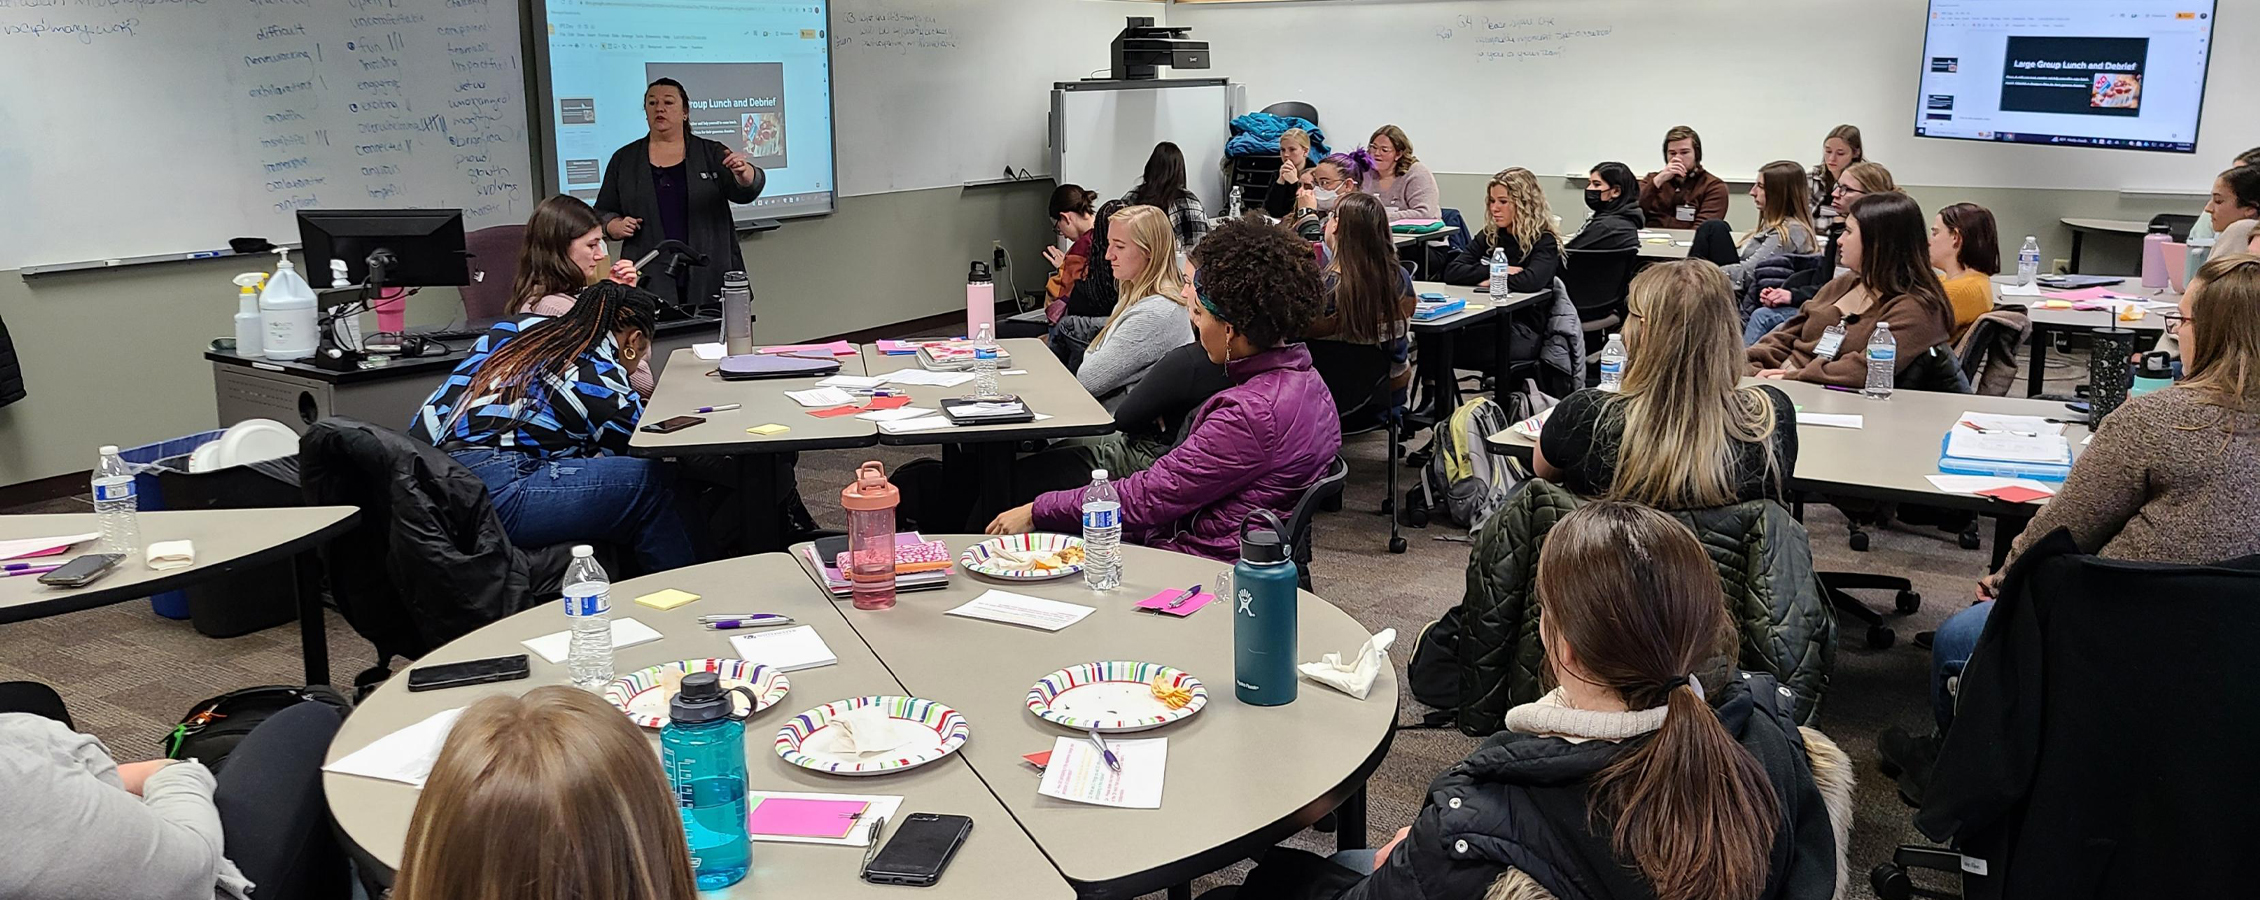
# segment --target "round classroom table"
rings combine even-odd
[[[746,723],[750,788],[758,790],[904,795],[902,811],[968,814],[977,826],[941,881],[922,893],[974,897],[1130,897],[1167,888],[1180,896],[1192,879],[1248,858],[1338,809],[1344,846],[1364,846],[1363,786],[1390,746],[1397,709],[1396,676],[1385,670],[1364,701],[1304,680],[1295,703],[1267,708],[1242,705],[1232,695],[1232,620],[1224,603],[1212,603],[1184,619],[1132,611],[1134,603],[1160,592],[1213,583],[1224,563],[1140,547],[1124,546],[1125,581],[1115,592],[1093,593],[1077,578],[1009,584],[959,571],[945,589],[900,593],[894,610],[864,612],[831,597],[809,576],[805,544],[792,555],[761,553],[614,584],[613,615],[634,618],[663,634],[662,640],[618,649],[614,668],[619,674],[673,659],[734,656],[726,633],[700,628],[697,618],[709,613],[782,613],[816,629],[840,662],[788,673],[790,695]],[[1148,660],[1183,668],[1208,684],[1210,704],[1192,719],[1122,739],[1169,738],[1169,760],[1161,809],[1115,809],[1039,796],[1039,773],[1021,758],[1074,733],[1035,718],[1024,706],[1028,688],[1044,675],[1076,663],[1107,659]],[[971,737],[956,754],[935,763],[884,776],[837,777],[789,766],[772,749],[778,728],[795,714],[833,699],[900,692],[948,704],[967,717]],[[437,712],[568,680],[565,667],[533,655],[527,680],[415,694],[398,675],[376,690],[345,723],[328,754],[332,761]],[[900,889],[868,885],[855,878],[862,848],[757,841],[754,874],[719,896],[900,896]],[[333,816],[359,859],[389,877],[397,866],[418,789],[402,783],[325,772],[324,783]],[[992,589],[1097,607],[1095,612],[1056,633],[943,614]],[[421,665],[526,652],[518,642],[567,628],[558,606],[545,604],[482,628],[425,656]],[[1328,652],[1355,653],[1369,636],[1350,616],[1312,593],[1300,593],[1298,658],[1309,662]],[[636,605],[633,598],[668,587],[701,595],[700,600],[665,612]],[[936,535],[958,554],[981,537]]]

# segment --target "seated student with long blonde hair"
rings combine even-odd
[[[1563,239],[1537,177],[1527,169],[1512,167],[1494,174],[1486,188],[1486,226],[1444,268],[1442,279],[1445,283],[1489,289],[1490,257],[1494,249],[1505,249],[1509,267],[1509,291],[1518,293],[1549,289],[1561,268]]]
[[[1752,264],[1777,256],[1820,252],[1817,232],[1809,213],[1808,181],[1802,165],[1793,161],[1780,160],[1762,166],[1749,194],[1759,210],[1757,225],[1738,242],[1733,239],[1731,228],[1723,219],[1709,221],[1696,228],[1689,257],[1709,260],[1724,269],[1739,296]]]
[[[555,318],[569,312],[582,290],[600,280],[610,280],[633,287],[639,284],[640,277],[632,262],[619,260],[606,264],[608,253],[601,222],[595,210],[578,198],[560,193],[539,203],[525,226],[519,265],[513,286],[510,316],[530,314]],[[648,358],[637,360],[630,373],[629,384],[640,394],[648,398],[657,384]]]
[[[1116,278],[1118,302],[1090,343],[1075,374],[1084,388],[1111,410],[1164,354],[1193,340],[1190,315],[1180,298],[1176,240],[1169,216],[1154,206],[1130,206],[1116,213],[1109,224],[1105,256]]]
[[[1841,264],[1852,271],[1831,281],[1791,319],[1746,349],[1748,374],[1764,378],[1780,378],[1858,388],[1866,385],[1868,364],[1866,348],[1879,323],[1888,323],[1896,348],[1894,373],[1902,373],[1932,347],[1948,342],[1953,316],[1944,290],[1930,264],[1925,220],[1916,202],[1900,192],[1866,194],[1849,205],[1846,230],[1838,243]],[[1854,175],[1864,163],[1846,169],[1847,180]],[[1832,334],[1829,328],[1841,324],[1843,331]]]
[[[447,737],[414,808],[392,897],[398,900],[697,900],[697,893],[682,817],[650,740],[616,710],[590,692],[554,684],[533,689],[523,696],[489,696],[465,708]]]
[[[1743,366],[1742,345],[1735,326],[1735,304],[1722,271],[1702,260],[1681,260],[1649,267],[1633,280],[1627,296],[1628,317],[1623,333],[1629,353],[1621,392],[1583,389],[1562,400],[1545,424],[1533,460],[1536,474],[1582,495],[1621,499],[1666,509],[1701,509],[1762,498],[1785,502],[1798,451],[1794,404],[1784,392],[1770,385],[1738,386]]]

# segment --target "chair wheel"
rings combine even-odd
[[[1957,543],[1961,549],[1970,550],[1976,550],[1980,548],[1981,542],[1977,533],[1965,532],[1957,536]]]
[[[1906,871],[1894,863],[1886,862],[1875,867],[1871,872],[1869,878],[1874,893],[1881,900],[1910,900],[1913,896],[1914,886]]]
[[[1402,554],[1406,552],[1408,548],[1407,540],[1401,536],[1392,536],[1388,543],[1388,549],[1391,554]]]
[[[1922,599],[1920,593],[1912,590],[1898,591],[1895,597],[1895,608],[1900,615],[1911,615],[1920,609]]]
[[[1869,534],[1862,532],[1855,532],[1849,535],[1848,544],[1851,550],[1858,552],[1865,552],[1869,550],[1870,542]]]
[[[1380,511],[1385,515],[1394,512],[1395,506],[1395,498],[1385,496],[1381,502]]]
[[[1889,649],[1895,643],[1896,635],[1890,628],[1878,625],[1868,627],[1867,636],[1867,642],[1870,649],[1879,650]]]
[[[1422,507],[1416,505],[1408,507],[1405,517],[1406,524],[1419,528],[1425,528],[1429,523],[1430,518],[1429,511]]]

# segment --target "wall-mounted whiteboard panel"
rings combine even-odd
[[[518,6],[508,0],[138,0],[126,1],[0,0],[0,81],[9,93],[0,112],[0,207],[16,225],[0,243],[0,268],[213,251],[239,235],[295,243],[297,208],[463,207],[469,227],[523,221],[540,193],[530,173]]]
[[[1168,22],[1210,42],[1215,70],[1245,84],[1251,109],[1288,99],[1315,104],[1331,141],[1350,147],[1381,123],[1405,127],[1420,157],[1438,172],[1485,173],[1516,165],[1547,174],[1581,173],[1598,160],[1620,159],[1643,173],[1661,166],[1660,135],[1673,124],[1691,125],[1704,137],[1707,168],[1726,176],[1747,178],[1771,159],[1817,162],[1825,131],[1842,122],[1862,127],[1869,158],[1886,165],[1902,183],[1943,186],[2203,191],[2235,154],[2260,143],[2260,116],[2251,115],[2250,85],[2260,82],[2260,55],[2236,49],[2260,46],[2260,3],[2220,3],[2202,132],[2195,155],[1916,138],[1910,111],[1921,69],[1928,0],[1441,0],[1329,0],[1325,2],[1178,5]],[[1281,48],[1331,48],[1281,65]]]
[[[1006,169],[1038,176],[1051,174],[1047,132],[1048,96],[1052,83],[1108,74],[1110,42],[1132,15],[1166,19],[1167,5],[1149,0],[833,0],[833,64],[842,194],[859,195],[950,186],[1002,178]]]
[[[1185,79],[1076,85],[1053,91],[1054,154],[1057,182],[1080,185],[1106,199],[1117,198],[1137,186],[1156,143],[1175,142],[1185,157],[1189,189],[1199,196],[1211,216],[1225,214],[1224,176],[1221,167],[1239,87],[1216,79]]]

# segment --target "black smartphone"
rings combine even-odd
[[[682,430],[707,421],[704,417],[692,415],[684,415],[675,417],[656,423],[643,426],[641,430],[649,433],[666,434]]]
[[[862,876],[866,881],[876,884],[927,886],[935,884],[964,841],[973,825],[972,819],[964,816],[927,813],[916,813],[909,815],[876,856],[865,866]]]
[[[124,559],[124,554],[106,553],[95,553],[78,556],[55,570],[40,575],[38,580],[41,584],[59,587],[80,587],[89,584],[110,572]]]
[[[525,654],[411,668],[406,689],[413,692],[522,679],[529,677],[528,658]]]

